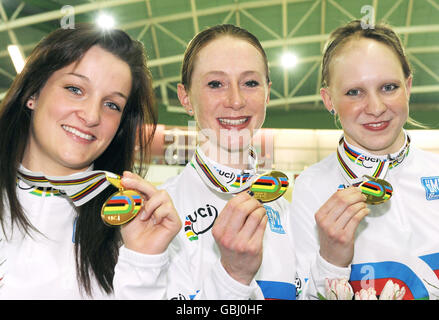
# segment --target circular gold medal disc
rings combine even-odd
[[[365,176],[368,180],[362,182],[359,186],[363,194],[365,194],[367,198],[366,201],[367,204],[373,204],[371,205],[380,204],[385,202],[391,198],[393,190],[393,188],[390,183],[382,179],[379,179],[368,176]]]
[[[101,218],[106,224],[115,226],[122,225],[128,222],[136,216],[140,210],[143,204],[143,198],[139,194],[139,193],[133,190],[120,190],[112,195],[104,204],[101,211]]]
[[[263,203],[274,201],[280,197],[284,194],[288,187],[288,177],[284,173],[277,171],[271,171],[261,175],[254,181],[250,187],[250,191],[252,192],[254,197],[258,200]]]

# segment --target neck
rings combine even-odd
[[[406,136],[404,130],[401,130],[401,131],[397,137],[390,145],[385,147],[386,148],[375,149],[367,147],[357,143],[350,138],[349,136],[345,135],[345,139],[348,144],[355,148],[358,148],[366,152],[371,155],[376,156],[383,156],[396,153],[401,150],[404,146],[406,141]]]
[[[62,166],[46,166],[38,162],[30,161],[26,158],[23,158],[22,162],[22,166],[28,170],[34,172],[39,172],[47,176],[68,176],[77,173],[83,172],[90,168],[90,165],[83,168],[70,168]]]

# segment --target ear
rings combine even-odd
[[[328,88],[321,88],[320,90],[320,94],[324,104],[326,108],[331,114],[335,114],[336,111],[332,103],[332,102],[329,90]]]
[[[407,98],[409,101],[411,92],[413,76],[411,74],[406,80],[405,82],[407,95]]]
[[[194,114],[194,111],[190,101],[189,94],[184,85],[180,83],[177,86],[177,92],[178,98],[181,104],[185,109],[187,114],[191,116],[195,115]]]
[[[26,102],[26,107],[27,107],[32,110],[34,110],[36,105],[36,99],[34,95],[32,95]]]
[[[270,101],[270,95],[272,83],[271,80],[268,84],[267,94],[266,101],[266,105],[268,105]]]

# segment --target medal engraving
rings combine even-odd
[[[101,213],[101,217],[103,221],[107,224],[115,226],[124,224],[128,222],[136,216],[140,210],[143,204],[143,200],[141,196],[135,191],[131,190],[123,190],[115,193],[106,201],[102,208]]]
[[[275,200],[282,196],[286,191],[289,185],[288,181],[288,177],[283,173],[279,171],[271,171],[261,175],[254,181],[250,187],[250,191],[252,192],[254,197],[261,202],[264,203],[270,202]]]
[[[120,177],[119,175],[107,174],[106,179],[114,186],[120,190],[114,194],[103,204],[101,211],[101,217],[105,224],[115,226],[119,226],[129,222],[131,220],[138,214],[143,205],[143,199],[138,192],[131,190],[125,190],[121,184]]]
[[[375,178],[365,175],[364,177],[368,179],[368,180],[362,182],[359,186],[362,193],[366,195],[367,198],[366,201],[367,204],[371,204],[373,205],[383,203],[391,198],[393,192],[393,188],[390,183],[382,179]]]

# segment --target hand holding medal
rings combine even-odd
[[[121,228],[121,232],[124,244],[128,249],[147,254],[158,254],[165,251],[169,244],[181,228],[182,225],[180,219],[171,199],[165,190],[158,190],[152,185],[139,176],[129,172],[125,172],[119,181],[124,189],[121,191],[125,194],[128,190],[134,192],[142,198],[143,205],[135,213],[136,207],[132,213],[124,213],[128,215],[127,221],[131,223],[124,223]],[[112,196],[109,200],[113,199]]]

